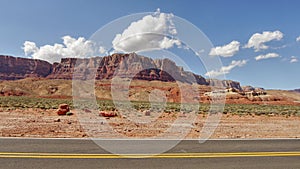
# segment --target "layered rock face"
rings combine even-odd
[[[52,67],[52,71],[47,77],[47,78],[52,79],[68,79],[66,80],[75,79],[79,79],[94,78],[94,74],[93,73],[97,68],[101,59],[100,57],[95,57],[97,58],[88,58],[84,59],[76,58],[62,58],[60,63],[54,63]]]
[[[81,79],[94,78],[98,80],[103,79],[111,79],[116,76],[123,78],[128,78],[144,80],[156,80],[170,82],[175,81],[179,81],[189,83],[196,83],[204,85],[208,85],[206,79],[199,75],[194,74],[190,72],[185,71],[174,62],[168,59],[160,59],[154,60],[150,58],[138,55],[134,53],[128,54],[114,54],[110,56],[90,58],[86,59],[66,58],[62,59],[60,63],[54,63],[52,73],[47,77],[53,79]]]
[[[138,55],[134,53],[129,54],[114,54],[110,56],[103,57],[100,63],[96,73],[96,79],[101,79],[105,78],[109,79],[113,77],[113,76],[117,76],[123,78],[127,77],[128,78],[138,79],[143,80],[155,80],[171,82],[174,81],[179,81],[189,83],[196,83],[200,84],[207,85],[205,78],[183,70],[184,69],[178,66],[172,61],[168,59],[160,59],[154,60],[150,58]]]
[[[3,80],[13,80],[22,79],[28,77],[45,77],[49,75],[52,71],[52,65],[49,63],[45,61],[35,59],[19,58],[14,57],[10,56],[6,56],[0,55],[0,79]]]
[[[234,81],[230,80],[225,80],[211,79],[207,79],[208,84],[211,86],[215,86],[229,88],[235,89],[239,91],[243,91],[242,87],[241,87],[239,82]]]
[[[111,79],[116,76],[118,77],[125,78],[145,80],[156,80],[169,82],[178,81],[186,83],[196,83],[202,85],[220,86],[228,88],[233,88],[238,90],[242,90],[238,82],[228,80],[206,79],[199,75],[186,71],[181,67],[177,66],[176,63],[168,59],[153,59],[138,55],[135,53],[130,53],[128,54],[113,54],[109,56],[82,59],[76,58],[63,58],[60,63],[51,64],[45,61],[7,56],[0,56],[0,79],[5,80],[11,80],[20,79],[28,77],[46,77],[50,79],[98,79],[96,80],[105,79]]]

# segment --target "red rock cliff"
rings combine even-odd
[[[238,90],[242,90],[238,82],[227,80],[206,79],[201,76],[188,71],[184,71],[182,67],[177,66],[176,63],[168,59],[152,59],[148,57],[138,55],[134,53],[127,54],[113,54],[109,56],[80,59],[78,58],[63,58],[60,63],[55,63],[52,65],[45,61],[33,59],[21,58],[17,58],[10,56],[0,56],[0,80],[11,80],[22,79],[28,77],[46,77],[50,79],[89,79],[94,78],[98,80],[101,79],[110,79],[116,76],[144,80],[155,80],[172,82],[173,81],[178,81],[188,83],[196,83],[201,85],[222,86],[228,88],[234,88]]]
[[[21,58],[9,56],[6,56],[0,55],[0,79],[3,80],[13,80],[22,79],[28,77],[45,77],[49,75],[52,71],[52,65],[49,63],[45,61],[35,59]]]

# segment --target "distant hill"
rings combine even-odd
[[[297,89],[293,90],[300,93],[300,89]]]

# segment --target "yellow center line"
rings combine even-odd
[[[124,158],[146,158],[144,157],[153,158],[214,158],[237,157],[283,157],[300,156],[300,152],[240,152],[218,153],[165,153],[156,155],[146,154],[119,154],[121,155],[115,154],[86,154],[52,153],[30,153],[8,152],[0,152],[0,158],[58,158],[81,159],[101,159]]]

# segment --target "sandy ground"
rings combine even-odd
[[[195,139],[208,130],[203,130],[204,126],[208,125],[211,130],[217,121],[208,120],[208,116],[202,114],[196,115],[192,118],[186,114],[172,113],[153,113],[147,118],[142,112],[133,118],[128,115],[123,115],[116,117],[106,118],[98,116],[98,113],[92,113],[80,114],[75,112],[72,116],[57,116],[54,110],[27,109],[29,110],[16,110],[6,111],[0,110],[0,136],[5,137],[75,137],[77,138],[88,137],[111,138],[117,135],[130,138],[149,138],[159,136],[166,138],[180,138],[182,137]],[[221,116],[216,129],[215,129],[210,138],[300,138],[300,116],[295,116],[290,117],[282,116],[255,116],[247,115],[241,116],[225,114]],[[176,120],[180,121],[178,124]]]

